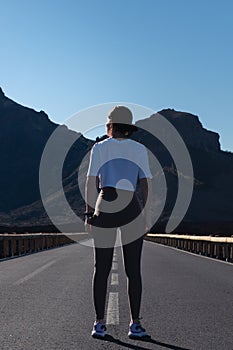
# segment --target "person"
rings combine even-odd
[[[140,271],[143,236],[151,227],[150,216],[151,194],[151,180],[152,176],[150,171],[147,153],[145,146],[129,138],[137,128],[132,122],[133,118],[131,110],[124,106],[115,106],[108,114],[106,129],[108,138],[94,144],[91,150],[85,188],[86,215],[85,226],[87,231],[92,232],[94,240],[94,250],[95,266],[93,280],[93,295],[96,317],[92,332],[93,337],[103,337],[107,334],[104,316],[108,277],[111,269],[117,228],[121,229],[121,243],[124,261],[124,266],[127,278],[129,304],[131,316],[128,335],[131,338],[139,338],[147,336],[146,330],[142,326],[140,320],[140,309],[142,289],[141,271]],[[136,184],[141,188],[141,203],[136,193]]]

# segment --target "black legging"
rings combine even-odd
[[[141,207],[139,204],[136,194],[134,193],[129,205],[123,210],[118,213],[104,213],[100,211],[102,198],[110,201],[115,199],[116,193],[113,188],[105,188],[100,191],[95,210],[98,216],[95,218],[93,223],[96,229],[94,227],[95,261],[95,266],[93,280],[93,293],[95,310],[96,310],[96,319],[103,319],[104,317],[108,277],[111,269],[114,248],[114,244],[116,239],[116,228],[121,226],[121,237],[125,271],[128,279],[128,292],[131,315],[132,319],[136,319],[139,318],[141,300],[142,288],[141,272],[140,265],[143,242],[143,224],[142,220],[136,222],[137,228],[135,230],[135,224],[127,226],[123,225],[132,221],[141,211]],[[141,229],[141,235],[135,235],[134,241],[132,238],[132,234],[133,230],[137,231]],[[123,196],[127,195],[127,191],[120,191],[120,196],[123,192]],[[100,245],[107,241],[106,247]],[[104,230],[98,229],[100,227],[104,228]]]
[[[122,245],[124,260],[124,264],[125,270],[128,280],[128,292],[131,314],[132,319],[136,319],[139,317],[141,300],[142,287],[140,267],[140,263],[143,240],[143,238],[140,238],[135,241],[126,245]],[[95,267],[93,281],[93,288],[94,304],[96,312],[96,319],[103,319],[104,315],[107,287],[107,282],[108,278],[111,268],[114,248],[95,248]]]

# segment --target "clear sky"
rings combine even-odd
[[[125,101],[142,105],[157,111],[166,108],[172,108],[197,114],[204,127],[219,133],[222,149],[233,151],[233,139],[232,135],[233,125],[232,105],[233,97],[233,1],[223,0],[97,0],[0,0],[1,55],[0,60],[0,85],[7,96],[22,104],[38,110],[44,110],[52,120],[61,123],[79,110],[98,104],[114,101]]]

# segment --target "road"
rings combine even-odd
[[[218,349],[233,350],[233,301],[232,297],[233,287],[233,265],[180,251],[172,248],[145,241],[142,258],[143,294],[141,313],[143,323],[151,337],[151,342],[130,340],[127,336],[129,319],[129,311],[126,290],[126,279],[123,268],[120,248],[116,248],[109,284],[107,302],[108,337],[106,341],[93,339],[90,335],[94,318],[91,283],[93,270],[93,249],[79,243],[0,262],[0,350],[47,350],[136,349],[174,349],[178,350],[193,349],[213,350]]]

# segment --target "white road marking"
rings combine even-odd
[[[118,292],[110,292],[109,294],[109,298],[107,310],[106,324],[118,325],[119,323],[119,296]]]
[[[15,285],[19,285],[27,281],[35,276],[46,269],[50,266],[54,264],[56,261],[57,260],[53,260],[51,261],[37,269],[31,273],[20,279],[18,281],[13,284]]]
[[[118,273],[112,273],[111,278],[111,285],[119,285]]]
[[[113,262],[112,265],[112,270],[118,270],[118,263],[117,262]]]
[[[227,264],[232,266],[233,264],[230,262],[229,262],[222,260],[214,258],[213,258],[199,254],[183,250],[170,246],[161,244],[151,241],[145,241],[152,244],[155,244],[159,246],[163,246],[163,247],[172,249],[178,252],[180,252],[195,256],[196,257],[198,257],[210,260],[221,263]]]
[[[113,258],[113,262],[117,262],[118,259],[116,250],[114,250]]]

